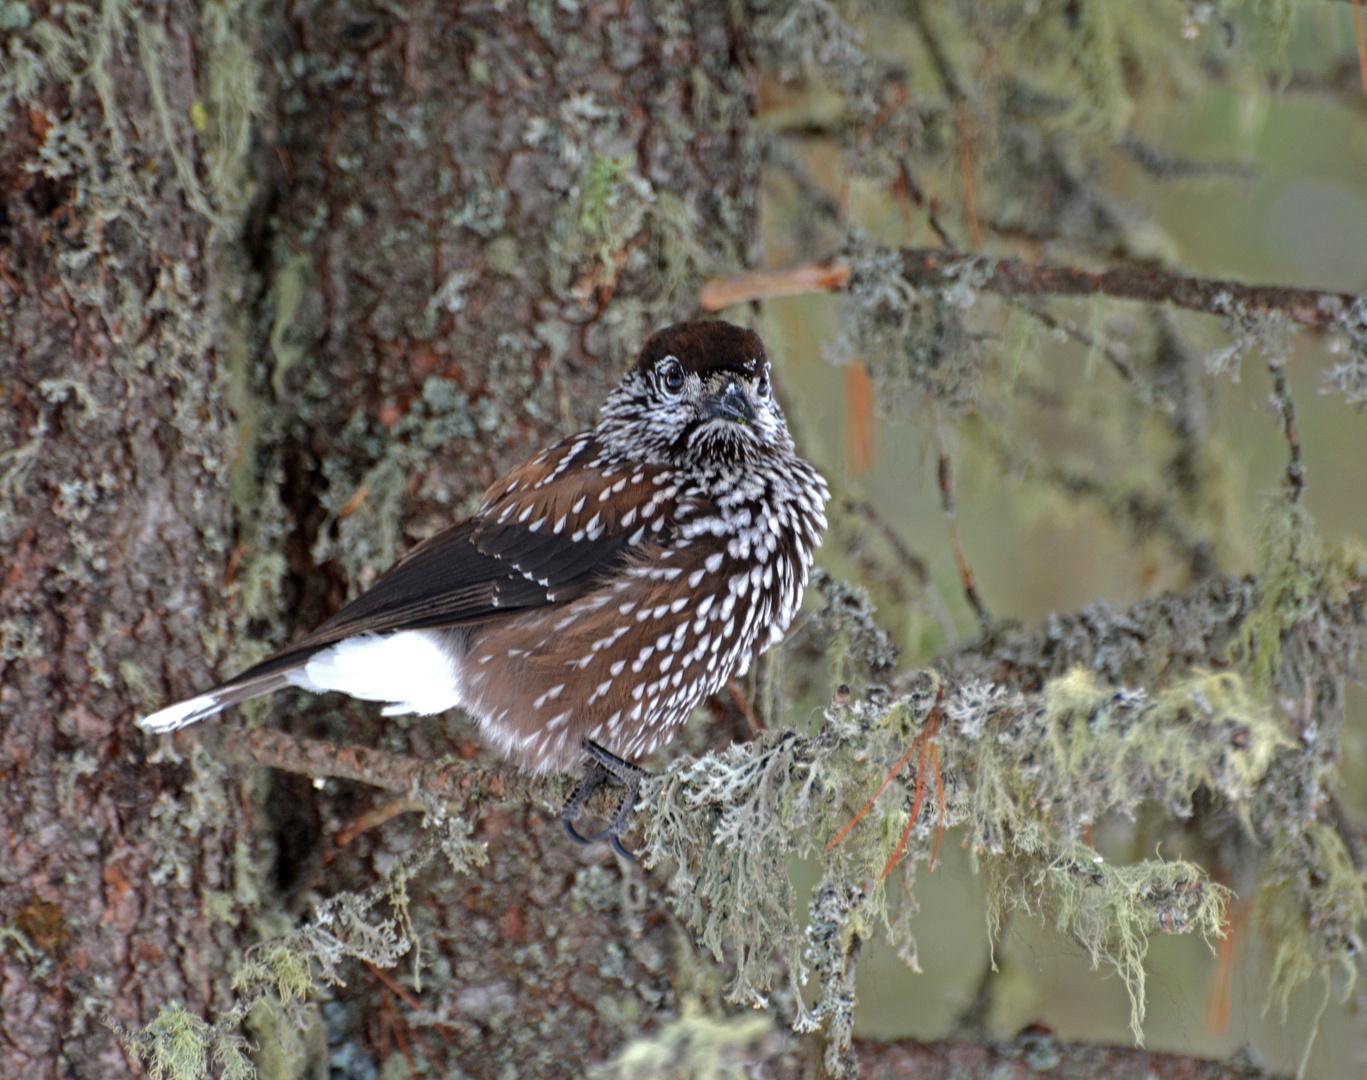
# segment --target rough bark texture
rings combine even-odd
[[[457,515],[497,472],[561,433],[589,422],[615,372],[648,329],[688,310],[684,285],[702,271],[741,267],[754,237],[754,156],[747,147],[748,58],[725,4],[452,5],[434,0],[403,11],[360,3],[295,4],[281,10],[171,4],[96,16],[75,4],[3,33],[9,55],[29,58],[4,77],[0,231],[0,544],[6,552],[0,591],[0,1075],[113,1077],[137,1072],[100,1017],[136,1027],[171,999],[212,1020],[231,1001],[229,974],[243,948],[307,915],[309,898],[365,884],[413,839],[412,818],[376,829],[334,852],[322,837],[372,807],[369,789],[311,784],[164,754],[131,723],[148,706],[203,687],[329,611],[414,541]],[[521,804],[487,812],[478,827],[492,857],[480,879],[425,878],[414,926],[429,944],[426,1006],[443,1022],[442,1035],[415,1036],[390,988],[358,968],[316,1013],[329,1037],[281,1074],[334,1066],[371,1076],[387,1053],[441,1059],[474,1075],[569,1075],[670,1014],[687,986],[674,969],[675,933],[653,888],[564,843],[557,824]],[[380,728],[369,711],[278,703],[272,723],[436,757],[454,745],[440,722]]]
[[[38,1077],[127,1075],[131,1067],[100,1015],[137,1023],[171,997],[207,1014],[225,1004],[227,958],[251,936],[241,916],[256,861],[249,780],[201,775],[193,825],[179,808],[192,772],[182,763],[148,761],[153,745],[130,725],[136,710],[167,691],[166,672],[204,670],[228,622],[221,590],[233,519],[222,488],[233,445],[233,426],[216,385],[222,360],[213,326],[214,275],[206,255],[210,222],[188,205],[167,155],[135,39],[116,28],[102,69],[118,92],[102,102],[92,83],[46,81],[34,99],[7,104],[0,161],[0,386],[0,543],[5,567],[0,595],[0,1075]],[[163,88],[184,102],[195,98],[188,34],[164,39]],[[194,26],[188,10],[166,15],[171,25]]]

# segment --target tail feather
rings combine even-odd
[[[315,691],[340,690],[354,697],[392,702],[385,715],[414,712],[427,716],[454,706],[460,700],[449,642],[437,641],[426,630],[384,635],[362,634],[337,641],[316,634],[264,660],[213,689],[138,719],[137,725],[150,732],[170,732],[215,714],[230,706],[289,687],[296,687]],[[411,680],[404,672],[405,653],[417,650],[418,670]],[[325,662],[310,678],[309,665],[321,653]],[[437,671],[436,686],[431,685],[433,677],[427,666]]]
[[[218,713],[225,708],[293,685],[290,676],[302,663],[284,668],[257,672],[249,671],[212,690],[169,706],[138,720],[138,726],[150,732],[169,732]]]

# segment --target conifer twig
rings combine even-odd
[[[948,523],[952,548],[960,573],[966,597],[984,631],[989,629],[992,621],[990,613],[976,585],[976,581],[963,553],[958,532],[954,500],[951,462],[944,445],[939,422],[938,409],[933,399],[928,399],[932,418],[938,463],[937,473],[943,511]]]
[[[1273,380],[1273,402],[1279,414],[1282,428],[1288,443],[1289,457],[1285,472],[1285,484],[1287,499],[1293,504],[1297,503],[1305,486],[1305,473],[1303,455],[1295,418],[1295,411],[1283,362],[1279,361],[1268,364]]]

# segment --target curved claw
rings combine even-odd
[[[562,825],[565,832],[572,841],[582,845],[587,845],[598,841],[608,834],[608,830],[586,837],[579,833],[574,826],[573,820],[562,812]],[[611,840],[617,841],[614,835]]]
[[[573,841],[582,845],[587,845],[600,841],[606,837],[613,850],[621,857],[633,862],[639,862],[638,858],[624,846],[617,831],[612,826],[600,832],[587,837],[578,832],[572,819],[562,813],[562,826],[567,836]]]
[[[635,863],[639,863],[639,859],[630,851],[625,848],[616,832],[609,830],[607,832],[610,845],[615,852],[621,857]]]

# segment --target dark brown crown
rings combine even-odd
[[[673,325],[655,333],[645,343],[636,364],[637,370],[649,373],[662,358],[672,355],[688,370],[704,376],[718,370],[736,371],[754,379],[764,371],[767,360],[762,342],[754,331],[716,320],[697,320]]]

